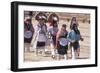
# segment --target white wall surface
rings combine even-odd
[[[10,8],[10,2],[15,1],[13,0],[0,0],[0,73],[11,73],[10,68],[10,52],[11,54],[10,49],[11,51],[10,44],[11,46],[10,42],[11,38],[10,40],[10,31],[11,27],[10,23],[11,19]],[[98,13],[100,13],[100,0],[20,0],[23,1],[38,2],[53,3],[68,4],[72,4],[83,5],[87,5],[98,6]],[[82,68],[65,69],[50,70],[40,71],[34,71],[37,73],[41,73],[39,72],[44,73],[48,73],[46,72],[51,73],[56,73],[54,72],[58,73],[56,72],[62,73],[60,72],[67,73],[92,73],[90,72],[95,73],[100,73],[100,65],[98,67]],[[100,24],[99,18],[100,14],[98,14],[98,21],[99,21],[98,23],[98,27],[100,27],[99,23]],[[98,49],[99,53],[98,51],[98,56],[100,55],[100,47],[99,45]],[[98,57],[98,64],[100,64],[100,58]],[[100,34],[98,34],[98,37],[100,37]],[[33,73],[33,71],[30,71],[30,73]],[[100,29],[97,30],[100,31]],[[97,39],[100,40],[100,38]],[[17,1],[19,0],[15,0]],[[98,43],[100,43],[99,41]]]

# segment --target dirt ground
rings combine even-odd
[[[37,56],[36,56],[34,51],[29,52],[25,52],[24,55],[24,60],[25,62],[29,61],[32,62],[45,61],[49,61],[58,60],[56,55],[56,58],[53,59],[51,56],[51,54],[49,50],[45,52],[45,56],[42,55],[42,51],[39,52]],[[89,59],[90,55],[89,57],[90,53],[90,49],[85,48],[81,48],[80,51],[80,55],[78,59]],[[66,60],[72,59],[71,54],[71,50],[69,48],[68,53],[68,59]],[[63,59],[63,56],[61,56],[61,59]]]

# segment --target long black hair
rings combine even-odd
[[[74,29],[75,33],[80,35],[80,32],[77,25],[75,24],[73,24],[72,29],[73,31]]]
[[[76,21],[76,25],[78,26],[78,24],[76,18],[77,17],[72,17],[70,27],[70,29],[72,29],[74,24],[73,25],[73,21]]]

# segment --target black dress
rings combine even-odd
[[[34,29],[32,25],[33,24],[30,24],[24,23],[24,35],[25,35],[26,30],[27,31],[31,31],[32,32],[32,36],[29,38],[27,38],[24,36],[24,43],[31,43],[34,31]]]
[[[58,44],[59,45],[57,49],[58,50],[58,54],[62,55],[67,54],[68,46],[68,44],[64,46],[60,45],[59,41]],[[60,38],[67,38],[68,32],[66,30],[65,34],[60,36]]]

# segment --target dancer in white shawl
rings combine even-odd
[[[54,59],[55,58],[56,50],[56,37],[58,30],[58,26],[59,18],[57,14],[53,13],[49,16],[48,21],[50,25],[48,28],[48,32],[50,33],[51,38],[50,47],[51,45],[51,50],[52,58]]]
[[[38,23],[35,28],[35,34],[33,40],[33,42],[34,40],[33,45],[34,43],[33,48],[35,48],[35,52],[37,56],[38,54],[38,50],[42,50],[42,55],[45,55],[45,49],[47,38],[46,34],[47,32],[47,25],[46,27],[47,16],[44,14],[46,13],[40,12],[36,15],[35,19],[39,22]]]

